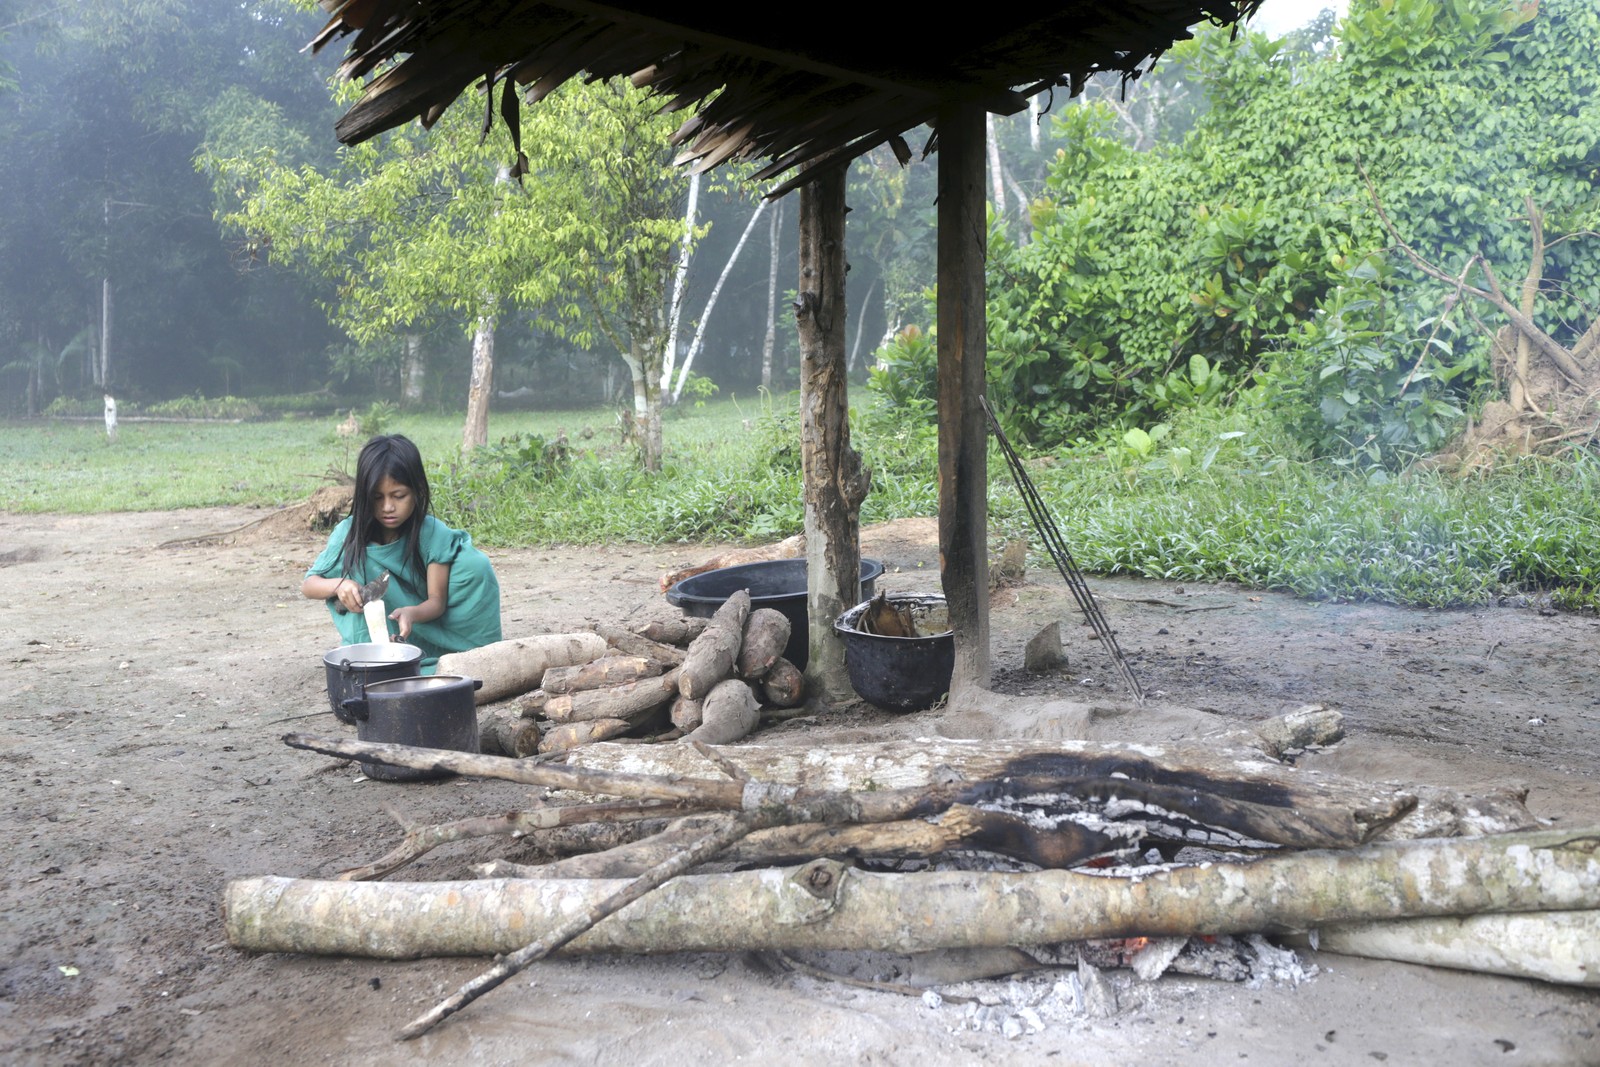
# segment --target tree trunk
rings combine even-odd
[[[402,380],[401,399],[409,407],[419,406],[425,398],[425,364],[420,334],[408,333],[402,337],[403,350],[401,376]]]
[[[108,276],[102,279],[101,339],[100,358],[94,384],[109,393],[111,386],[111,344],[113,324],[113,300],[112,285]]]
[[[1530,196],[1526,201],[1530,227],[1530,263],[1520,291],[1520,311],[1530,322],[1535,315],[1545,253],[1542,215]],[[1527,385],[1530,372],[1532,340],[1526,333],[1519,332],[1517,337],[1513,378],[1507,396],[1514,410],[1521,412],[1530,408]]]
[[[777,306],[777,286],[780,257],[780,224],[783,212],[783,204],[780,200],[772,216],[769,229],[770,251],[769,276],[767,307],[768,314],[763,346],[761,382],[761,389],[771,392],[773,359],[776,340]]]
[[[801,352],[801,438],[808,582],[809,658],[806,673],[809,691],[825,700],[849,699],[853,694],[845,668],[842,645],[831,631],[836,618],[859,601],[859,510],[871,479],[850,443],[845,356],[846,305],[845,292],[845,170],[835,166],[818,168],[813,179],[800,188],[800,271],[796,310]]]
[[[984,113],[988,165],[994,215],[997,222],[1003,220],[1005,209],[1005,189],[1003,165],[993,113]]]
[[[636,347],[626,359],[631,375],[634,395],[633,416],[636,437],[644,469],[653,472],[660,471],[662,457],[661,392],[659,379],[646,364],[643,351]]]
[[[496,317],[491,312],[478,319],[472,342],[472,359],[468,401],[462,443],[464,453],[487,443],[489,411],[492,387]]]
[[[860,361],[860,352],[864,331],[867,309],[871,304],[876,288],[881,284],[882,278],[874,278],[861,302],[855,331],[847,364],[847,371],[853,372]]]
[[[662,372],[659,388],[664,392],[671,388],[677,352],[677,343],[688,272],[691,260],[700,181],[700,173],[691,173],[685,214],[684,231],[681,242],[678,260],[674,274],[668,321],[667,339],[662,359]]]
[[[978,401],[985,391],[986,329],[985,293],[986,219],[982,185],[984,129],[981,110],[972,105],[949,105],[939,115],[938,210],[938,304],[939,524],[943,587],[957,646],[951,698],[970,687],[987,685],[990,675],[989,622],[986,552],[987,426]]]
[[[760,200],[718,277],[702,313],[676,383],[672,389],[672,403],[677,403],[680,398],[686,379],[696,355],[701,346],[710,317],[723,287],[757,222],[767,205],[767,200]]]
[[[1024,874],[973,872],[871,874],[822,859],[774,876],[771,870],[679,877],[572,942],[572,952],[641,952],[824,949],[908,952],[1139,936],[1215,935],[1315,928],[1329,923],[1461,914],[1590,910],[1600,906],[1600,872],[1593,859],[1594,830],[1395,843],[1271,856],[1246,864],[1214,863],[1124,877],[1053,871]],[[225,922],[230,944],[241,949],[401,959],[443,955],[486,955],[513,951],[555,928],[566,917],[609,897],[626,883],[609,880],[501,880],[431,883],[337,882],[266,877],[232,881],[224,894]]]

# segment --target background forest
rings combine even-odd
[[[480,141],[480,113],[458,106],[432,135],[405,129],[355,149],[337,149],[329,129],[341,106],[326,81],[333,58],[299,55],[319,16],[285,0],[201,4],[194,0],[0,1],[0,386],[3,414],[97,410],[102,389],[145,406],[195,396],[249,398],[232,413],[323,412],[376,402],[459,412],[478,365],[466,443],[487,441],[487,343],[497,406],[618,406],[639,418],[648,466],[660,466],[660,409],[675,396],[784,391],[792,380],[793,205],[762,203],[735,175],[694,183],[656,146],[672,122],[622,86],[579,87],[522,112],[521,164],[502,126]],[[1391,469],[1444,447],[1498,398],[1528,446],[1577,441],[1594,405],[1542,393],[1523,338],[1495,335],[1510,321],[1495,294],[1584,369],[1600,299],[1600,106],[1600,11],[1585,0],[1357,0],[1337,25],[1331,13],[1282,39],[1201,28],[1134,84],[1105,84],[992,124],[991,389],[1012,432],[1037,449],[1107,441],[1143,460],[1185,464],[1205,457],[1162,444],[1188,410],[1231,411],[1338,462]],[[889,407],[921,421],[931,400],[932,163],[900,168],[885,151],[859,161],[850,180],[851,363]],[[191,399],[169,411],[221,412]]]

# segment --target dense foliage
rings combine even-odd
[[[1038,444],[1061,442],[1116,426],[1149,427],[1194,404],[1229,398],[1260,402],[1318,452],[1379,462],[1436,448],[1474,397],[1490,387],[1485,336],[1445,287],[1422,278],[1393,252],[1374,205],[1381,202],[1408,244],[1453,271],[1479,251],[1512,286],[1528,268],[1527,197],[1543,208],[1551,237],[1580,235],[1551,247],[1545,264],[1545,330],[1568,342],[1600,310],[1600,241],[1584,234],[1600,228],[1600,67],[1600,9],[1588,0],[1549,0],[1537,6],[1496,0],[1354,0],[1336,43],[1209,32],[1173,51],[1210,100],[1181,144],[1139,153],[1126,144],[1108,107],[1096,103],[1065,110],[1048,196],[1034,205],[1031,241],[1015,245],[998,233],[990,248],[990,390],[1019,436]]]

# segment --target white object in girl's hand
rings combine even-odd
[[[368,601],[362,608],[364,618],[369,634],[369,640],[376,643],[382,643],[390,640],[388,629],[387,611],[383,599]]]

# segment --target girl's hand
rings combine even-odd
[[[389,618],[397,623],[397,637],[403,641],[410,636],[413,624],[413,616],[415,612],[415,607],[401,607],[390,613]]]
[[[352,579],[345,578],[339,580],[335,593],[335,597],[343,608],[348,612],[359,615],[362,611],[363,605],[361,586]]]

